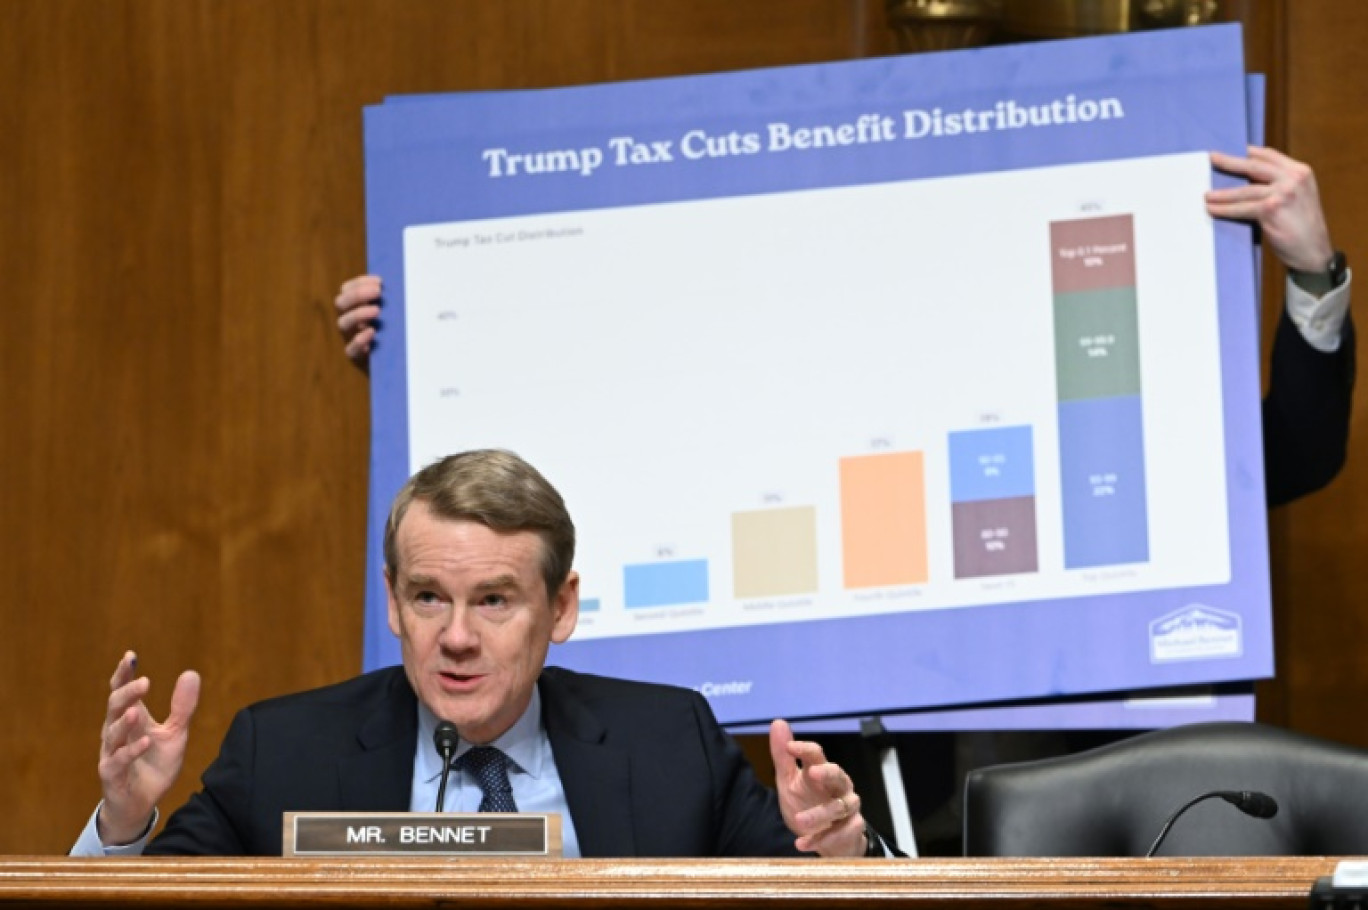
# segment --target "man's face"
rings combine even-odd
[[[499,532],[477,522],[440,520],[432,515],[426,503],[414,501],[396,531],[396,577],[387,576],[389,628],[400,640],[405,671],[417,695],[437,717],[454,723],[465,741],[486,744],[507,730],[526,709],[551,642],[564,643],[575,627],[578,609],[578,577],[573,571],[554,599],[549,598],[540,570],[543,542],[533,531]]]

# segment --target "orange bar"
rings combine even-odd
[[[845,588],[853,588],[926,583],[928,579],[925,498],[924,456],[921,451],[842,458],[840,464],[841,506]]]

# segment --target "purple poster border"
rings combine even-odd
[[[406,225],[851,185],[1217,149],[1241,154],[1246,144],[1245,81],[1238,26],[1211,27],[578,88],[440,96],[374,106],[365,112],[370,268],[386,278],[386,310],[372,365],[372,446],[365,667],[397,663],[397,646],[387,630],[379,551],[387,504],[409,472],[401,233]],[[1272,642],[1258,401],[1258,328],[1250,231],[1222,222],[1216,232],[1232,579],[1227,585],[940,611],[567,643],[552,652],[552,662],[572,667],[705,689],[742,681],[712,703],[723,721],[848,714],[1260,678],[1272,673]],[[698,128],[719,136],[781,120],[796,125],[852,122],[867,114],[995,109],[999,103],[1064,106],[1102,98],[1119,99],[1126,116],[1031,129],[993,130],[774,155],[735,156],[652,167],[602,167],[590,177],[571,171],[522,181],[492,179],[482,151],[494,147],[590,148],[627,133],[649,144]],[[1238,626],[1240,653],[1216,658],[1154,662],[1150,647],[1153,625],[1196,605]]]

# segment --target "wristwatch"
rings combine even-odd
[[[863,856],[866,858],[884,858],[886,855],[882,840],[875,829],[867,821],[864,828],[865,850]]]
[[[1289,270],[1293,281],[1302,289],[1317,296],[1321,296],[1343,285],[1347,279],[1347,259],[1342,251],[1336,249],[1322,271],[1312,272],[1305,272],[1293,269]]]

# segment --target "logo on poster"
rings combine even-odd
[[[1149,628],[1151,663],[1175,661],[1232,657],[1242,655],[1242,622],[1238,614],[1201,604],[1190,604],[1151,622]]]

